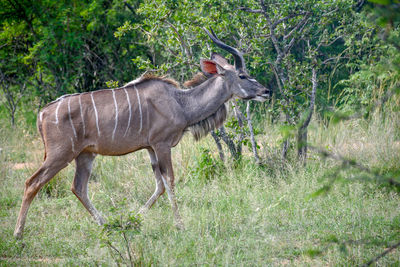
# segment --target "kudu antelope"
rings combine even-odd
[[[147,149],[156,181],[156,190],[143,207],[143,211],[149,209],[162,194],[167,191],[177,226],[184,227],[179,213],[174,190],[174,177],[171,159],[171,148],[177,145],[186,130],[192,131],[196,140],[204,136],[211,130],[221,126],[226,117],[225,102],[235,96],[243,99],[264,101],[270,91],[248,75],[245,69],[245,63],[241,52],[219,40],[211,28],[211,33],[205,30],[214,43],[234,56],[235,66],[229,64],[225,58],[214,53],[210,60],[201,60],[201,68],[206,78],[202,83],[187,90],[181,90],[175,81],[168,79],[146,75],[119,88],[102,90],[78,94],[66,95],[46,105],[38,115],[37,125],[45,146],[45,157],[42,165],[25,183],[25,189],[21,207],[14,234],[18,238],[22,237],[25,222],[29,206],[41,187],[45,184],[70,162],[75,159],[76,171],[72,187],[73,192],[99,225],[106,222],[90,201],[88,195],[88,180],[91,172],[93,160],[97,154],[114,156],[127,154],[142,149]]]

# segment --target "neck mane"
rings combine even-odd
[[[209,132],[222,126],[227,117],[227,109],[225,103],[227,101],[232,97],[222,77],[218,75],[215,75],[209,78],[201,73],[197,73],[193,78],[193,79],[184,83],[184,87],[191,87],[190,89],[184,90],[180,90],[180,85],[174,80],[164,77],[160,77],[150,74],[143,75],[139,78],[124,85],[126,87],[136,85],[149,80],[157,80],[162,81],[178,89],[175,91],[177,100],[181,105],[184,111],[188,123],[186,129],[192,133],[196,141],[206,136]]]
[[[227,101],[232,97],[223,78],[219,75],[215,75],[209,79],[197,73],[191,81],[185,83],[186,86],[190,84],[194,88],[187,90],[182,90],[179,97],[181,104],[184,109],[188,121],[188,125],[186,129],[192,133],[196,141],[207,135],[209,132],[222,126],[227,117],[227,111],[225,103]]]

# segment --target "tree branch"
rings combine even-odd
[[[255,161],[258,165],[260,163],[260,159],[258,155],[257,149],[257,145],[254,134],[251,117],[250,108],[250,101],[247,101],[246,110],[246,116],[249,129],[250,133],[250,139],[252,144],[252,148]]]
[[[218,149],[219,153],[219,154],[221,161],[224,161],[225,157],[224,158],[224,154],[220,140],[220,137],[216,134],[214,130],[210,132],[212,133],[211,134],[214,139]]]
[[[265,4],[264,0],[260,0],[260,4],[263,10],[262,14],[263,14],[267,21],[268,25],[270,29],[270,37],[274,46],[275,49],[278,55],[278,57],[277,62],[278,60],[279,59],[283,59],[283,55],[281,50],[278,44],[278,41],[275,35],[273,24],[267,13],[267,8]],[[279,61],[280,63],[280,60]]]
[[[179,40],[184,51],[187,57],[191,60],[192,60],[192,56],[188,47],[186,43],[180,34],[175,26],[167,20],[164,21],[173,29],[173,31],[177,34],[178,40]]]
[[[305,16],[304,19],[299,22],[292,31],[292,32],[288,34],[290,35],[294,33],[294,30],[298,31],[298,33],[301,33],[304,29],[305,25],[306,26],[309,19],[309,16]],[[287,54],[290,50],[294,44],[295,40],[296,40],[295,37],[292,37],[291,42],[290,40],[289,44],[284,47],[284,53]]]
[[[235,145],[231,139],[226,133],[224,126],[221,126],[219,129],[221,136],[222,140],[226,143],[228,147],[231,152],[231,154],[234,158],[235,159],[239,159],[240,155],[235,146]]]
[[[385,256],[385,255],[389,253],[393,250],[400,246],[400,242],[399,242],[397,243],[396,243],[385,250],[384,251],[384,252],[380,254],[363,265],[362,266],[362,267],[366,267],[371,265],[376,262],[381,258]]]
[[[123,1],[124,5],[135,15],[136,15],[134,7],[127,2],[128,1]]]
[[[263,10],[259,9],[252,9],[245,7],[238,7],[238,11],[239,10],[246,12],[253,13],[257,13],[262,14],[263,12]]]
[[[315,100],[316,90],[318,85],[317,76],[316,66],[314,62],[313,64],[312,71],[312,90],[310,100],[310,104],[307,116],[304,120],[302,124],[300,126],[298,130],[298,134],[297,138],[298,144],[298,156],[305,164],[305,160],[307,156],[307,129],[311,120],[313,113],[315,104]]]
[[[275,28],[276,28],[276,26],[285,21],[298,16],[306,15],[310,14],[310,12],[302,11],[303,12],[289,14],[289,15],[283,18],[279,19],[272,24],[272,27]]]

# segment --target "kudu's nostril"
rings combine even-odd
[[[264,97],[271,96],[272,95],[272,91],[268,89],[266,89],[262,91],[262,96],[266,96]]]

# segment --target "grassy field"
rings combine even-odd
[[[340,163],[322,159],[318,154],[310,153],[307,166],[299,165],[294,159],[284,163],[278,158],[279,136],[277,129],[265,124],[265,134],[257,137],[261,146],[260,152],[265,161],[263,166],[253,165],[250,155],[246,155],[240,164],[225,163],[224,168],[218,161],[218,153],[207,153],[216,149],[210,136],[194,145],[192,137],[187,135],[173,151],[178,202],[186,229],[181,231],[175,228],[172,214],[167,196],[162,196],[151,210],[141,218],[141,225],[138,230],[126,232],[132,262],[137,265],[172,266],[245,266],[350,266],[361,265],[400,240],[400,209],[399,194],[376,183],[365,182],[360,172],[344,168],[338,172],[340,178],[326,194],[311,198],[313,193],[329,183],[331,179],[332,168],[340,168]],[[120,251],[125,260],[129,261],[125,239],[117,231],[107,237],[70,190],[74,171],[73,163],[61,172],[42,190],[34,201],[29,212],[23,241],[16,241],[12,236],[23,192],[24,181],[36,170],[42,159],[42,145],[38,135],[18,129],[12,131],[4,127],[0,133],[0,249],[0,265],[100,265],[107,266],[121,263],[121,258],[108,244]],[[122,157],[97,157],[89,186],[90,196],[95,206],[106,216],[127,218],[129,211],[137,211],[153,193],[155,185],[147,153],[143,151]],[[400,153],[399,131],[394,122],[399,119],[387,117],[385,124],[376,119],[371,121],[355,120],[337,124],[326,128],[314,123],[310,131],[310,141],[323,148],[357,160],[370,168],[379,168],[383,171],[399,167]],[[400,252],[398,248],[378,261],[376,266],[400,266]]]

